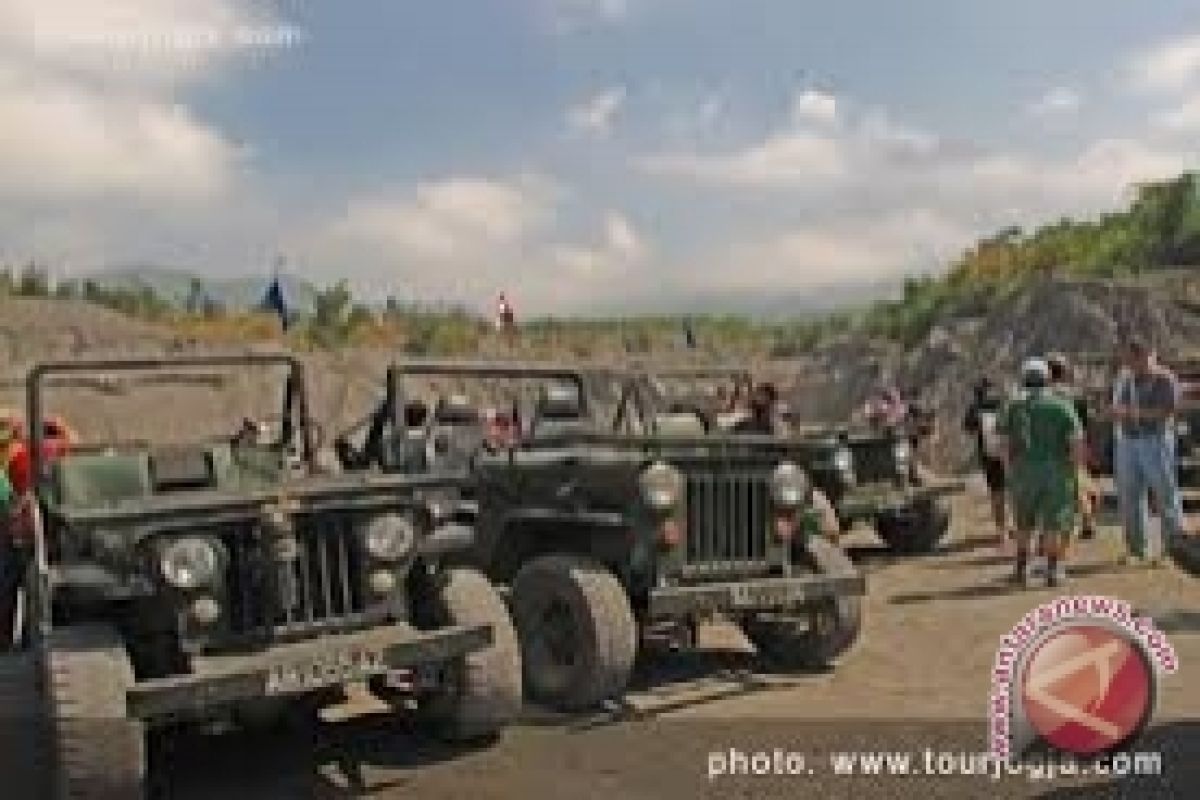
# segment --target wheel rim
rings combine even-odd
[[[529,617],[529,624],[523,638],[527,647],[526,666],[529,683],[536,693],[552,698],[567,693],[576,679],[582,665],[581,652],[581,635],[575,624],[570,604],[562,597],[551,597]]]
[[[579,637],[568,605],[561,598],[554,598],[546,607],[539,621],[539,632],[551,664],[557,668],[570,669],[577,667],[579,650]]]

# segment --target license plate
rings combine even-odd
[[[790,605],[798,599],[802,598],[803,592],[794,587],[784,586],[768,586],[739,584],[731,587],[731,593],[733,606],[739,608],[758,608]]]
[[[266,690],[267,695],[292,694],[357,681],[374,675],[385,674],[389,671],[382,651],[362,648],[335,651],[316,659],[275,665],[268,671]]]

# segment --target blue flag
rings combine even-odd
[[[289,327],[291,316],[289,312],[281,283],[278,277],[274,277],[268,286],[260,304],[262,310],[273,312],[279,317],[283,331],[287,331]]]

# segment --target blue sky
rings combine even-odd
[[[285,253],[294,271],[321,283],[344,276],[365,293],[482,303],[503,287],[532,312],[565,313],[666,309],[692,304],[754,310],[867,295],[910,274],[934,271],[981,232],[1117,206],[1131,182],[1162,177],[1195,164],[1200,129],[1200,18],[1194,2],[1099,0],[976,2],[945,0],[805,2],[801,0],[277,0],[7,0],[0,14],[0,106],[6,110],[0,152],[0,256],[39,259],[68,275],[126,263],[167,263],[217,276],[268,270],[274,253]]]

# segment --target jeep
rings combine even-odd
[[[784,403],[785,417],[778,433],[792,439],[795,462],[810,474],[814,485],[829,498],[845,531],[858,522],[870,524],[891,550],[901,553],[926,553],[934,551],[949,529],[950,515],[944,497],[962,489],[962,481],[934,478],[916,462],[911,436],[905,430],[797,423],[791,406]],[[712,400],[722,395],[730,396],[738,387],[752,387],[756,380],[750,371],[740,367],[672,368],[643,367],[648,385],[660,397],[659,403],[708,416],[710,426],[725,430],[736,422],[736,414],[713,409]]]
[[[30,786],[29,795],[59,798],[139,798],[148,790],[147,737],[165,727],[191,723],[262,723],[342,701],[344,684],[368,682],[397,713],[410,707],[435,732],[453,738],[490,737],[516,715],[521,699],[519,651],[514,629],[501,597],[482,573],[448,562],[455,551],[469,546],[474,532],[444,517],[430,500],[457,492],[465,476],[449,471],[408,474],[329,474],[316,466],[317,426],[309,417],[302,366],[287,354],[243,354],[184,358],[48,363],[33,367],[26,383],[34,472],[39,478],[34,563],[26,583],[25,651],[0,657],[0,704],[5,741],[21,745],[4,753],[8,786]],[[283,377],[280,410],[275,420],[248,420],[230,434],[195,434],[194,420],[180,413],[170,443],[151,443],[134,437],[84,441],[49,463],[40,441],[48,388],[104,387],[107,395],[146,391],[143,385],[180,383],[215,370]]]
[[[389,370],[388,395],[375,417],[395,421],[413,393],[435,381],[476,382],[478,403],[491,405],[472,432],[461,431],[454,441],[467,445],[474,485],[470,502],[478,537],[469,562],[506,586],[520,641],[526,691],[532,699],[560,710],[582,710],[620,695],[627,686],[639,647],[657,632],[675,631],[677,644],[694,644],[697,625],[720,616],[737,622],[767,661],[787,669],[829,664],[858,638],[864,578],[839,548],[820,533],[810,497],[811,481],[798,464],[795,444],[767,436],[729,436],[707,431],[698,415],[663,409],[639,377],[616,370],[584,370],[567,366],[426,361],[401,363]],[[428,457],[451,446],[407,449],[409,470],[428,469]],[[406,459],[379,451],[365,462],[397,465]],[[409,431],[376,438],[406,449]],[[416,435],[435,439],[446,434],[430,422]],[[496,427],[497,413],[508,419]]]

